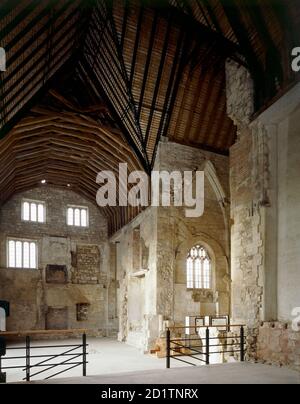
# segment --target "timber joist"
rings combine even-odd
[[[50,185],[62,186],[71,185],[74,190],[95,202],[97,189],[96,176],[100,170],[111,170],[117,174],[119,163],[128,163],[129,171],[142,169],[149,174],[153,168],[159,142],[163,136],[174,142],[227,155],[236,138],[236,128],[226,112],[226,84],[225,63],[228,58],[250,70],[254,84],[256,113],[270,104],[275,97],[300,79],[290,66],[291,49],[300,45],[300,17],[298,0],[158,0],[13,0],[2,0],[0,7],[0,46],[6,50],[7,70],[0,73],[0,198],[2,203],[15,193],[38,185],[44,177]],[[103,209],[109,220],[110,232],[114,232],[134,218],[139,211],[135,208],[107,208]]]

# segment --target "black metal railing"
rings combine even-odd
[[[87,349],[88,347],[86,334],[83,334],[81,344],[46,345],[32,345],[30,336],[25,336],[25,346],[6,347],[6,354],[14,351],[25,351],[25,355],[19,356],[0,356],[0,375],[2,371],[11,370],[15,370],[20,369],[25,372],[25,376],[22,380],[29,382],[35,377],[43,375],[45,380],[50,379],[76,368],[82,367],[82,376],[86,377],[87,373],[87,356],[88,354]],[[36,350],[45,351],[51,349],[63,349],[63,352],[48,354],[34,354]],[[20,362],[13,366],[9,366],[9,361],[13,361]],[[48,373],[53,371],[55,372],[49,375]],[[24,364],[19,364],[22,360]],[[7,363],[7,367],[2,365]],[[63,370],[58,369],[63,367]]]
[[[245,361],[246,344],[245,327],[244,325],[229,325],[225,331],[223,326],[203,326],[197,327],[196,332],[193,333],[196,327],[171,327],[166,330],[166,366],[169,370],[171,366],[171,359],[193,366],[197,366],[197,364],[202,364],[209,365],[211,362],[211,356],[214,354],[231,354],[238,355],[241,362]],[[183,330],[191,332],[191,334],[185,334],[185,338],[177,337],[179,338],[172,337],[172,331],[180,332],[178,330]],[[211,328],[217,329],[220,328],[223,333],[216,337],[211,337]],[[205,337],[201,338],[199,335],[199,329],[205,329]],[[196,362],[190,362],[191,359]]]

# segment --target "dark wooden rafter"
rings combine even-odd
[[[202,16],[206,23],[207,27],[208,27],[212,30],[220,31],[218,32],[222,34],[221,30],[219,29],[219,25],[217,20],[211,10],[209,2],[204,0],[194,0],[197,5],[197,6],[200,11]],[[189,14],[193,19],[194,17],[194,12],[189,0],[183,0],[180,2],[175,2],[180,6],[178,7],[183,7],[187,14]],[[209,15],[210,19],[211,20],[208,19],[207,14]]]
[[[84,73],[88,72],[89,77],[94,78],[93,83],[96,88],[97,88],[98,94],[102,94],[101,95],[105,100],[108,106],[109,105],[115,119],[122,131],[127,140],[127,141],[132,148],[139,159],[142,163],[143,164],[143,168],[148,172],[148,168],[145,163],[139,149],[137,147],[131,136],[128,132],[126,127],[125,127],[123,122],[120,118],[118,114],[115,110],[113,104],[112,106],[111,101],[108,96],[107,98],[106,92],[97,84],[98,81],[94,75],[95,75],[94,71],[90,68],[89,64],[83,57],[81,61]]]
[[[261,9],[257,1],[258,0],[252,0],[251,7],[247,4],[246,7],[247,11],[255,27],[257,27],[258,33],[263,43],[266,50],[266,62],[267,64],[266,69],[269,73],[265,76],[267,81],[267,92],[272,96],[276,95],[277,90],[277,86],[281,86],[283,81],[284,77],[280,53],[273,40],[266,26],[266,22],[262,14]]]
[[[253,0],[251,8],[248,2],[237,0],[166,0],[157,1],[113,0],[46,0],[42,2],[30,0],[3,0],[0,9],[0,41],[5,38],[5,48],[8,52],[8,71],[1,74],[0,95],[1,136],[8,134],[1,142],[0,155],[1,166],[0,191],[2,200],[19,191],[37,184],[44,173],[54,185],[63,186],[67,178],[73,189],[94,201],[96,191],[95,178],[99,170],[110,169],[115,173],[119,162],[127,162],[132,169],[143,168],[148,174],[153,167],[158,144],[162,136],[183,144],[226,155],[236,136],[236,131],[231,120],[226,115],[225,79],[225,62],[228,57],[249,68],[255,83],[257,97],[256,109],[267,102],[280,86],[290,84],[296,75],[287,72],[281,62],[290,56],[287,49],[282,49],[283,37],[289,38],[287,43],[295,45],[296,29],[299,15],[292,10],[293,0],[287,0],[283,13],[272,0],[265,0],[269,4],[264,8],[260,0]],[[132,208],[106,209],[105,213],[112,233],[135,217],[139,210]],[[287,33],[287,20],[292,22]],[[115,136],[120,140],[116,145]]]
[[[124,47],[125,35],[126,37],[127,24],[129,12],[129,4],[128,0],[124,0],[124,11],[123,22],[121,38],[120,45],[123,54]]]
[[[97,65],[97,69],[102,70],[103,78],[106,76],[111,78],[106,80],[101,79],[101,85],[106,93],[106,98],[110,98],[110,95],[114,94],[114,90],[113,86],[119,88],[120,97],[116,98],[114,102],[110,102],[110,105],[119,116],[119,120],[124,121],[126,126],[130,125],[129,133],[135,133],[139,153],[145,162],[145,165],[149,171],[149,165],[145,151],[143,135],[141,130],[134,98],[133,97],[130,82],[123,58],[122,44],[115,26],[112,5],[105,4],[104,2],[98,2],[94,12],[100,26],[104,27],[102,34],[102,38],[98,43],[98,49],[93,49],[89,48],[89,52],[93,52],[94,56],[94,61]],[[100,64],[99,61],[99,55],[100,47],[106,47],[108,54],[102,56]],[[109,39],[109,46],[105,39],[106,35]],[[109,82],[113,76],[114,84]],[[94,42],[90,34],[89,41]],[[105,63],[105,70],[100,66]],[[111,73],[107,76],[106,71]],[[96,44],[92,46],[95,48]],[[110,86],[110,90],[107,91]]]
[[[12,54],[8,61],[7,68],[11,65],[21,56],[29,49],[31,49],[32,45],[49,29],[52,22],[52,20],[47,20],[49,21],[45,24],[26,41],[18,51]],[[68,9],[68,7],[72,4],[71,0],[67,1],[56,13],[56,18],[58,18],[64,14]],[[24,30],[20,31],[20,38],[25,37],[28,32],[34,27],[30,23]],[[16,39],[12,39],[12,40],[6,47],[7,53],[11,50],[16,43]],[[77,7],[68,17],[69,19],[76,14],[80,10]],[[47,15],[52,8],[47,7],[43,12]],[[16,74],[19,70],[11,70],[10,73],[11,76]],[[45,48],[45,44],[47,43],[47,38],[40,46]],[[63,25],[59,25],[60,30]],[[32,58],[33,54],[30,54],[31,59]],[[38,19],[35,21],[37,22],[40,20]]]
[[[81,16],[79,25],[79,29],[77,31],[76,45],[73,53],[75,58],[76,57],[79,61],[80,60],[81,54],[84,48],[84,46],[88,32],[90,23],[93,13],[94,8],[96,3],[96,0],[86,0],[81,3]]]
[[[130,4],[129,0],[127,4],[120,5],[112,2],[106,4],[102,1],[97,2],[97,17],[100,28],[105,24],[105,28],[98,35],[98,45],[93,38],[89,37],[88,52],[95,55],[94,61],[97,65],[97,75],[101,85],[110,101],[110,108],[115,110],[114,116],[117,115],[138,147],[139,151],[146,163],[148,170],[153,166],[158,143],[162,135],[167,135],[172,117],[175,102],[185,66],[191,62],[195,68],[204,59],[197,56],[202,47],[210,42],[214,45],[207,50],[220,47],[228,50],[226,56],[239,58],[240,52],[239,47],[225,38],[219,33],[211,30],[192,20],[187,16],[183,17],[175,7],[163,7],[151,9],[147,3],[143,3],[134,9],[134,15],[130,11]],[[161,25],[165,24],[164,31],[177,29],[182,32],[184,36],[188,31],[191,42],[193,38],[193,51],[190,51],[190,43],[186,42],[186,46],[178,54],[174,54],[175,63],[169,64],[169,83],[166,89],[166,55],[170,50],[168,45],[165,41],[158,51],[157,46],[157,35],[162,32]],[[128,46],[127,34],[135,29],[135,38],[129,38],[132,45],[130,64],[126,54],[126,62],[123,54],[129,51],[123,47]],[[156,56],[159,51],[161,57],[159,64],[153,65],[152,56],[154,45]],[[143,32],[142,25],[151,19],[151,25],[147,29],[147,33]],[[161,93],[161,81],[164,73],[164,82],[165,94]],[[101,64],[97,55],[103,48],[107,49],[101,56]],[[143,73],[137,65],[137,60],[144,65]],[[147,100],[151,99],[149,105],[143,102],[147,92]],[[148,82],[156,74],[155,84]],[[172,24],[167,23],[172,15]],[[149,109],[148,117],[144,110]],[[211,52],[201,52],[207,55]],[[91,27],[95,24],[92,19]],[[145,50],[146,41],[148,45]],[[204,60],[207,65],[209,61]],[[163,106],[158,108],[158,104]]]
[[[286,41],[287,46],[291,49],[299,45],[300,40],[299,23],[298,27],[293,20],[291,13],[291,8],[295,8],[299,7],[298,0],[294,0],[290,8],[286,7],[286,3],[278,0],[272,2],[271,5],[272,9],[274,12],[281,27],[282,32]]]
[[[90,68],[86,69],[90,72],[91,78],[92,76],[97,83],[98,80],[101,84],[102,88],[100,92],[105,93],[105,97],[112,112],[116,116],[118,116],[118,122],[122,127],[126,128],[126,126],[122,117],[123,111],[125,110],[126,106],[121,107],[121,111],[118,111],[116,104],[113,104],[113,100],[111,100],[108,94],[113,94],[118,90],[122,97],[118,97],[118,102],[121,106],[124,101],[126,104],[126,93],[124,89],[120,84],[120,83],[117,79],[114,84],[109,80],[104,81],[105,76],[105,72],[102,67],[98,62],[94,54],[95,62],[94,66],[102,73],[102,77],[97,77],[94,71],[95,69]],[[105,66],[104,66],[107,72],[110,72],[112,78],[112,74],[111,67],[108,60],[106,60],[106,56],[103,54],[102,61]],[[131,136],[136,130],[134,124],[130,129]],[[135,149],[137,149],[140,156],[142,159],[141,149],[136,146]],[[126,133],[130,133],[129,132],[127,127]]]
[[[14,91],[15,87],[19,86],[20,83],[25,80],[26,82],[26,76],[30,73],[31,66],[26,67],[28,63],[33,57],[34,53],[31,53],[27,56],[26,56],[18,66],[19,69],[11,70],[3,80],[4,84],[8,83],[16,74],[17,76],[20,70],[24,73],[6,90],[5,97]],[[44,49],[47,43],[47,39],[46,39],[40,43],[36,49],[37,54],[43,49]],[[53,45],[56,46],[60,43],[64,36],[64,31],[58,38],[57,42]],[[44,52],[37,60],[37,65],[46,57]],[[64,21],[57,27],[59,31],[64,25]],[[32,41],[30,40],[26,45],[31,46]],[[11,64],[14,60],[10,59]],[[41,35],[44,29],[40,31]],[[19,56],[22,54],[20,52]],[[59,16],[59,14],[56,15]],[[48,23],[47,26],[48,28]],[[25,52],[25,47],[24,50]]]
[[[40,2],[28,2],[28,5],[21,10],[17,17],[3,27],[0,34],[3,39],[10,33],[7,28],[14,29],[15,35],[11,37],[5,47],[6,50],[9,55],[7,62],[7,73],[4,73],[2,79],[2,95],[5,100],[5,105],[2,106],[1,137],[5,134],[5,127],[10,127],[8,120],[21,109],[25,108],[25,104],[30,101],[31,94],[36,93],[36,89],[43,87],[52,74],[61,64],[60,60],[64,62],[68,57],[72,50],[72,43],[68,37],[65,27],[69,27],[69,32],[76,32],[76,28],[75,20],[73,25],[67,25],[64,19],[56,28],[60,35],[56,31],[54,40],[54,24],[60,17],[65,16],[70,22],[79,16],[79,8],[74,7],[71,2],[65,2],[62,7],[58,7],[57,1],[48,1],[40,10],[41,5]],[[18,22],[24,18],[25,12],[28,17],[26,24],[19,27]],[[15,52],[12,52],[19,40],[23,40],[23,38],[27,38]],[[48,33],[43,41],[38,42],[38,40],[48,29]],[[40,18],[46,18],[50,16],[45,24],[40,25]],[[17,100],[21,108],[16,109],[14,100]],[[61,43],[64,43],[66,51],[63,55],[62,50]],[[35,68],[35,74],[33,80],[31,72]],[[40,29],[33,29],[37,23]],[[32,60],[36,60],[34,66],[32,66]],[[11,80],[17,75],[17,80]],[[33,35],[27,36],[32,31]],[[54,12],[54,6],[57,6]],[[35,7],[39,6],[39,10]],[[16,63],[20,59],[20,63]]]
[[[225,47],[228,51],[229,55],[234,56],[234,55],[239,56],[243,56],[243,51],[241,46],[229,40],[221,33],[217,32],[193,19],[189,16],[185,14],[181,14],[176,8],[172,7],[174,14],[174,20],[179,24],[189,28],[190,30],[194,30],[195,34],[197,34],[201,37],[206,39],[206,41],[216,41],[221,49]]]
[[[186,32],[181,44],[181,48],[179,51],[179,55],[180,60],[177,71],[174,76],[172,75],[170,80],[172,85],[173,84],[166,112],[165,122],[162,131],[161,135],[166,137],[171,119],[173,109],[174,109],[176,99],[179,87],[185,67],[187,66],[189,51],[189,43],[191,39],[189,32]]]
[[[225,74],[225,63],[227,52],[226,54],[226,49],[221,49],[213,58],[213,54],[208,59],[213,61],[213,67],[209,69],[205,64],[203,70],[202,68],[202,73],[205,77],[209,70],[212,74],[212,80],[216,80],[224,71],[224,76],[222,81],[226,81]],[[211,91],[210,96],[212,96],[212,93],[215,89],[216,93],[212,100],[208,96],[205,108],[207,108],[213,104],[213,100],[217,100],[217,105],[220,109],[220,101],[221,95],[225,92],[225,88],[222,85],[216,86],[211,86]],[[203,136],[203,143],[210,145],[214,144],[214,142],[209,142],[210,134],[213,134],[212,128],[214,123],[217,119],[217,114],[213,113],[208,114],[209,118],[206,132]],[[221,116],[226,116],[226,102],[223,103],[224,107],[223,112],[220,116],[218,120],[222,120]],[[201,113],[205,116],[205,111]],[[232,136],[232,131],[228,134]],[[217,132],[215,136],[220,136]]]
[[[209,0],[197,0],[198,5],[201,7],[201,3],[203,3],[212,22],[215,29],[219,34],[223,35],[223,33],[218,20],[214,12]],[[203,10],[202,11],[204,17],[204,13],[205,14]]]
[[[28,33],[31,29],[35,27],[38,22],[40,21],[48,14],[51,9],[51,7],[55,6],[58,2],[58,0],[53,0],[46,4],[45,6],[39,14],[28,22],[22,30],[17,34],[14,37],[5,47],[6,47],[7,51],[9,51]],[[7,25],[3,30],[4,31],[0,33],[0,41],[5,36],[7,32],[9,32],[14,29],[17,25],[17,19],[14,19],[11,24],[11,28],[10,29]],[[23,17],[23,15],[21,20],[22,22]]]
[[[99,70],[103,73],[101,78],[105,79],[107,71],[111,77],[115,77],[113,76],[117,74],[121,74],[118,67],[111,64],[108,56],[113,57],[111,49],[108,46],[104,51],[101,61],[104,65],[103,67],[99,62],[98,57],[98,50],[97,45],[93,37],[89,37],[89,39],[86,44],[87,49],[86,56],[92,58],[92,65],[90,70],[95,71],[95,72]],[[107,80],[107,84],[102,88],[109,87],[112,93],[114,87],[116,95],[122,106],[122,102],[126,96],[126,90],[117,79],[114,86],[111,82],[111,80]],[[99,78],[100,82],[102,80]]]
[[[156,142],[156,150],[157,148],[160,140],[166,126],[166,119],[168,111],[170,107],[171,98],[172,94],[172,90],[176,73],[178,62],[182,48],[182,42],[184,38],[184,33],[185,32],[181,31],[177,42],[176,52],[174,56],[172,68],[170,74],[170,76],[167,90],[164,104],[163,111],[158,132],[158,136]]]
[[[38,107],[33,109],[30,115],[19,123],[2,142],[0,153],[0,190],[2,202],[10,197],[13,193],[39,185],[42,178],[46,178],[48,183],[66,187],[68,183],[72,185],[71,189],[85,194],[94,204],[98,185],[94,182],[99,171],[110,169],[117,174],[119,163],[127,159],[129,171],[142,169],[140,164],[121,134],[114,134],[91,119],[72,113],[49,111]],[[118,216],[118,222],[121,227],[133,218],[140,210],[134,208],[127,210],[107,207],[103,209],[107,217]],[[113,232],[117,229],[110,225]]]
[[[48,34],[46,55],[45,62],[43,80],[43,85],[47,82],[49,73],[50,73],[51,69],[52,58],[53,46],[53,38],[55,18],[55,13],[53,8],[51,7],[49,11],[49,23]]]
[[[256,110],[264,102],[266,98],[266,94],[265,90],[264,83],[265,76],[263,67],[254,51],[250,41],[247,33],[241,19],[241,15],[239,7],[236,5],[235,0],[232,0],[229,6],[226,2],[223,2],[223,8],[228,19],[235,34],[238,39],[241,49],[243,49],[243,54],[245,55],[249,68],[251,74],[254,80],[256,97],[255,103]]]
[[[18,24],[22,23],[31,13],[38,4],[39,2],[36,0],[32,0],[34,1],[30,1],[12,21],[6,25],[4,29],[0,32],[0,41],[2,41],[6,33],[8,33],[14,30]],[[0,21],[2,20],[3,21],[6,16],[12,11],[15,4],[11,4],[11,0],[5,4],[1,6],[0,7]]]
[[[144,98],[146,86],[148,78],[149,71],[151,60],[152,54],[155,38],[157,28],[158,12],[159,11],[155,10],[154,15],[150,37],[148,48],[148,50],[145,67],[144,70],[144,75],[141,90],[137,114],[137,119],[139,120],[140,119]]]
[[[139,137],[141,142],[143,146],[144,157],[149,167],[147,155],[145,152],[144,145],[145,147],[143,134],[140,126],[139,113],[138,109],[136,107],[135,101],[132,92],[132,86],[130,83],[123,56],[123,51],[118,36],[117,30],[115,24],[113,13],[113,9],[110,6],[110,4],[108,4],[107,8],[109,20],[111,25],[112,33],[112,38],[115,44],[121,68],[123,74],[123,78],[126,84],[128,95],[128,102],[134,117]],[[112,4],[113,6],[113,1]]]
[[[31,78],[26,78],[28,79],[23,80],[26,84],[25,83],[24,87],[20,87],[17,92],[13,94],[15,96],[13,97],[21,96],[20,103],[24,101],[33,88],[29,87],[33,85],[32,80],[29,79]],[[44,80],[44,75],[42,75],[42,74],[45,70],[45,65],[41,65],[41,66],[37,72],[37,78],[41,74],[41,76],[35,84],[45,85]],[[62,59],[70,52],[72,45],[69,44]],[[58,55],[61,49],[60,48],[54,53],[54,57]],[[52,65],[52,68],[56,68],[57,64],[59,64],[61,60],[58,60],[57,63]],[[6,112],[6,116],[12,110],[13,106],[7,111]],[[62,41],[64,39],[64,35],[62,33],[61,37]],[[40,60],[42,61],[44,58],[44,54],[43,56]],[[77,23],[74,23],[74,29],[76,24]],[[59,41],[56,43],[59,44]]]
[[[139,11],[139,15],[137,24],[135,41],[132,59],[131,66],[130,77],[130,81],[129,79],[130,86],[132,86],[134,77],[136,64],[137,54],[139,47],[140,38],[142,27],[143,20],[144,16],[144,8],[142,4]]]
[[[1,6],[1,10],[0,19],[4,19],[5,17],[11,13],[12,8],[14,8],[19,2],[19,0],[5,0]]]
[[[217,111],[214,113],[207,113],[207,116],[209,116],[208,122],[206,126],[205,130],[203,134],[203,143],[209,145],[213,145],[216,141],[217,143],[217,139],[216,138],[215,142],[210,140],[210,138],[214,135],[213,128],[215,122],[219,120],[217,115]],[[207,97],[207,102],[205,108],[206,108],[204,112],[208,110],[209,106],[212,105],[212,99],[217,99],[220,104],[220,99],[222,94],[224,90],[221,85],[219,87],[215,86],[211,86],[211,90],[210,95],[211,96]],[[217,72],[221,70],[219,66],[223,63],[220,59],[218,67],[214,73],[217,77]],[[219,133],[215,135],[219,136]],[[225,111],[224,110],[222,115],[223,115]]]
[[[0,135],[0,139],[4,138],[14,127],[18,123],[22,117],[28,113],[31,109],[49,90],[53,85],[57,77],[58,77],[67,69],[71,69],[75,62],[74,58],[71,56],[69,60],[57,71],[45,85],[44,87],[40,88],[40,90],[36,92],[34,96],[30,99],[22,109],[18,111],[14,117],[1,128]]]
[[[291,8],[286,7],[286,3],[279,1],[274,1],[271,5],[272,10],[277,19],[281,32],[283,36],[283,40],[285,44],[285,49],[281,50],[281,57],[283,66],[284,79],[285,83],[291,83],[295,80],[297,80],[297,73],[293,72],[292,69],[284,69],[284,68],[291,64],[291,49],[299,46],[300,40],[300,33],[298,28],[300,24],[295,22],[295,18],[291,12]],[[294,2],[292,10],[298,7],[298,1],[292,0]]]
[[[148,143],[153,117],[157,101],[159,90],[161,83],[163,70],[165,66],[166,55],[167,53],[169,42],[170,34],[172,26],[172,13],[169,14],[169,15],[167,28],[164,40],[164,43],[161,55],[160,65],[159,66],[157,78],[153,95],[152,103],[151,105],[150,114],[148,122],[145,136],[145,140],[146,144]]]

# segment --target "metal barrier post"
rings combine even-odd
[[[29,382],[30,382],[30,372],[31,368],[30,363],[31,362],[30,359],[30,337],[28,336],[26,336],[26,381]]]
[[[82,337],[83,349],[83,377],[86,377],[87,375],[87,344],[87,340],[85,332]]]
[[[244,339],[245,339],[244,331],[244,327],[242,325],[240,332],[240,344],[241,358],[241,362],[244,362],[245,360],[245,343]]]
[[[6,383],[6,373],[2,373],[2,356],[5,356],[6,354],[6,342],[5,338],[0,337],[0,384],[2,384]]]
[[[171,341],[171,336],[170,329],[167,329],[166,338],[166,365],[167,369],[170,369],[170,358],[171,344],[170,339]]]
[[[209,327],[207,327],[206,332],[206,365],[209,365],[210,363],[210,332]]]

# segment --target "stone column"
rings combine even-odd
[[[234,323],[245,323],[249,328],[248,343],[250,356],[255,356],[257,331],[262,318],[263,304],[264,269],[264,238],[265,230],[264,207],[268,199],[264,192],[266,180],[264,175],[265,161],[265,138],[262,128],[251,129],[250,123],[253,112],[253,85],[250,74],[244,67],[238,65],[230,60],[226,65],[227,85],[227,111],[229,116],[234,122],[237,128],[237,143],[231,148],[230,161],[231,209],[232,226],[231,231],[231,253],[232,260],[231,264],[232,284],[232,315]]]

